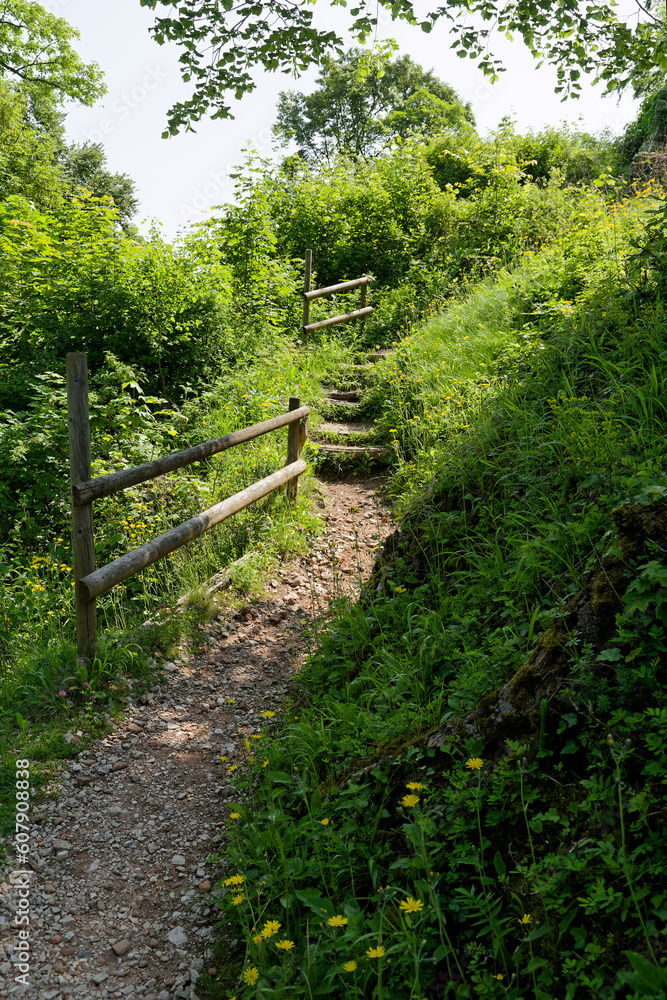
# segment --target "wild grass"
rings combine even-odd
[[[667,979],[663,942],[667,918],[664,771],[666,604],[660,593],[667,570],[659,545],[640,561],[605,651],[587,646],[572,632],[564,649],[567,679],[556,700],[543,699],[531,734],[488,745],[478,737],[429,748],[425,735],[485,703],[484,698],[510,679],[551,629],[612,544],[610,512],[621,503],[648,504],[666,495],[667,344],[662,299],[636,294],[625,278],[623,260],[646,202],[626,200],[609,210],[593,196],[589,215],[574,232],[483,284],[414,333],[379,370],[370,396],[393,438],[399,461],[390,487],[402,528],[358,604],[342,607],[301,674],[296,697],[243,765],[231,814],[236,842],[221,860],[230,866],[216,893],[237,945],[237,979],[220,983],[218,995],[285,997],[470,998],[609,1000],[663,995]]]
[[[64,448],[60,460],[61,476],[53,495],[46,498],[44,526],[36,538],[29,539],[29,525],[19,520],[0,548],[1,599],[0,616],[3,662],[0,684],[1,732],[10,746],[25,745],[26,732],[17,723],[17,711],[32,725],[63,720],[64,689],[72,709],[89,719],[91,705],[118,680],[133,656],[156,652],[166,655],[189,636],[188,615],[172,612],[181,598],[198,591],[206,581],[245,554],[257,553],[233,570],[231,584],[238,593],[257,594],[269,569],[290,554],[307,550],[309,538],[322,529],[311,508],[312,473],[302,475],[296,507],[288,502],[284,489],[249,508],[97,599],[98,625],[104,649],[88,699],[82,702],[76,666],[72,560],[67,506],[66,413],[61,383],[57,379],[37,401],[34,425],[52,429],[48,449]],[[241,367],[226,367],[200,396],[186,397],[180,407],[155,414],[160,401],[149,403],[135,372],[111,358],[103,382],[91,380],[92,457],[94,477],[211,439],[287,411],[289,395],[300,395],[304,403],[317,404],[322,386],[349,357],[352,349],[333,337],[314,345],[306,356],[286,340]],[[279,430],[221,454],[208,461],[94,503],[96,565],[108,562],[238,491],[286,464],[286,430]],[[41,419],[43,411],[53,414],[48,424]],[[102,405],[113,392],[113,405]],[[29,693],[17,702],[20,689]]]

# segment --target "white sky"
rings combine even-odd
[[[42,0],[46,8],[64,18],[79,30],[82,37],[75,47],[83,59],[98,61],[105,74],[109,93],[93,108],[74,107],[68,115],[67,130],[70,141],[103,141],[111,170],[129,174],[135,181],[141,204],[137,221],[158,219],[168,240],[189,222],[208,217],[211,207],[233,199],[233,184],[228,171],[243,160],[243,149],[250,143],[264,156],[272,154],[271,131],[278,91],[289,89],[313,90],[317,72],[314,68],[298,80],[282,74],[257,73],[257,90],[232,106],[235,120],[202,121],[194,132],[162,140],[168,107],[188,94],[187,86],[180,81],[177,47],[158,46],[148,33],[156,15],[131,0]],[[600,89],[585,88],[581,99],[563,102],[554,94],[555,72],[546,66],[536,71],[533,59],[521,43],[497,39],[493,51],[502,58],[507,69],[497,84],[491,85],[471,60],[458,58],[449,48],[446,25],[437,25],[430,34],[387,18],[379,37],[396,37],[401,51],[456,89],[463,100],[471,101],[480,133],[492,129],[508,114],[516,119],[519,130],[567,121],[595,133],[607,128],[617,133],[634,117],[638,104],[628,96],[620,100],[602,97]],[[350,17],[344,9],[319,0],[315,12],[319,24],[333,27],[343,34]]]

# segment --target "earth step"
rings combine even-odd
[[[335,404],[335,408],[345,410],[352,412],[360,408],[360,403],[352,401],[344,400],[334,397],[325,397],[325,403]]]
[[[330,422],[324,422],[313,432],[316,437],[318,433],[325,434],[336,434],[342,436],[348,436],[354,434],[367,434],[375,431],[375,424],[371,422],[346,423]]]
[[[327,391],[327,398],[331,400],[338,401],[356,403],[360,401],[360,394],[358,390],[350,390],[332,389]]]
[[[392,458],[393,452],[389,447],[374,445],[357,445],[325,444],[318,444],[319,451],[331,454],[335,454],[352,458],[362,458],[366,457],[370,459]]]
[[[395,352],[390,349],[382,349],[374,352],[370,352],[365,356],[367,361],[374,363],[381,360],[385,359]]]

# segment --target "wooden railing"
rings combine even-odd
[[[308,342],[308,333],[337,324],[358,319],[364,321],[373,311],[373,307],[367,305],[367,286],[374,280],[370,275],[315,290],[311,290],[312,268],[312,250],[306,250],[305,261],[305,274],[303,304],[303,318],[302,329],[304,342]],[[359,309],[310,324],[310,302],[317,298],[336,293],[349,291],[357,287],[361,287]]]
[[[307,438],[309,406],[301,406],[299,397],[289,397],[289,412],[224,436],[156,460],[92,480],[89,420],[87,355],[82,353],[69,353],[66,360],[71,497],[77,640],[78,656],[88,660],[93,659],[97,651],[96,597],[195,538],[232,515],[286,484],[290,500],[296,500],[298,477],[308,468],[299,455]],[[284,467],[238,493],[100,568],[95,570],[92,501],[109,495],[209,457],[287,425],[288,427],[287,462]]]

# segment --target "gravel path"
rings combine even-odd
[[[203,628],[199,652],[180,656],[162,665],[161,680],[129,707],[125,718],[116,730],[70,762],[49,787],[47,797],[33,810],[29,883],[31,944],[29,988],[15,982],[16,929],[13,925],[24,879],[10,872],[0,884],[0,999],[24,995],[44,1000],[137,997],[149,1000],[196,996],[196,982],[205,963],[217,912],[207,893],[223,873],[228,816],[234,801],[230,770],[245,751],[245,740],[263,729],[262,710],[278,711],[291,679],[307,655],[309,625],[327,615],[329,599],[343,592],[352,593],[369,574],[377,549],[391,529],[382,494],[382,477],[352,477],[320,481],[326,534],[307,556],[284,565],[267,587],[267,596],[226,619],[220,618]],[[216,865],[206,860],[212,853],[224,860]]]

